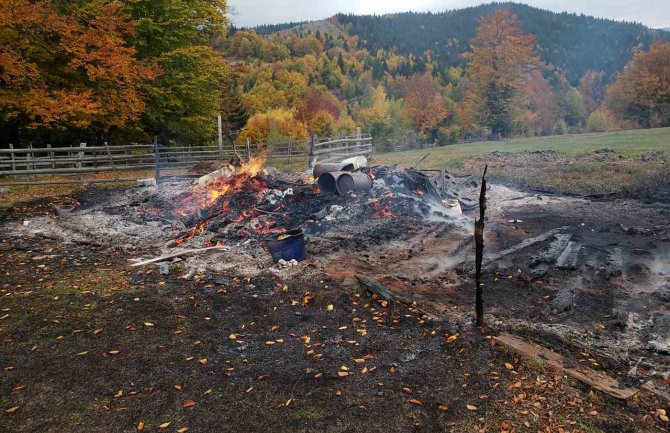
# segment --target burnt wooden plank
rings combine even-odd
[[[582,247],[580,243],[572,241],[570,241],[566,247],[557,260],[557,267],[560,269],[566,269],[571,270],[576,268],[579,255]]]
[[[583,383],[587,384],[593,388],[618,399],[626,400],[638,393],[639,389],[623,387],[619,386],[619,382],[607,375],[599,371],[584,366],[568,367],[570,364],[563,356],[551,350],[508,334],[504,333],[499,336],[493,337],[494,341],[522,356],[532,358]]]

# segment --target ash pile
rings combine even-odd
[[[446,219],[461,215],[463,210],[472,210],[477,204],[469,198],[471,193],[476,194],[478,183],[472,178],[457,179],[445,171],[423,172],[413,169],[400,170],[389,166],[368,167],[365,158],[358,157],[355,164],[317,164],[311,173],[281,174],[272,169],[258,170],[245,166],[201,183],[194,191],[181,198],[176,213],[182,217],[174,226],[180,232],[169,245],[207,246],[216,245],[232,245],[244,240],[260,241],[265,237],[276,238],[283,233],[301,230],[309,234],[318,234],[339,229],[344,225],[366,226],[371,220],[410,219],[417,223],[425,219]]]
[[[120,248],[132,255],[168,256],[186,250],[220,247],[220,251],[184,261],[193,265],[193,271],[221,271],[234,270],[244,275],[254,275],[279,261],[295,263],[311,256],[327,255],[334,240],[338,243],[337,249],[352,247],[359,251],[368,246],[400,238],[429,223],[455,222],[474,206],[471,197],[476,196],[478,183],[471,178],[455,178],[445,171],[423,171],[386,166],[368,167],[365,158],[357,157],[354,164],[345,162],[329,168],[319,164],[312,170],[302,173],[280,172],[272,168],[263,169],[265,160],[257,158],[236,167],[228,166],[195,180],[166,180],[160,184],[115,191],[108,196],[89,205],[64,211],[58,208],[55,216],[25,221],[16,230],[21,233],[68,241],[80,242]],[[285,252],[282,248],[285,243],[291,244]]]

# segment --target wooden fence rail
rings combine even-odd
[[[247,142],[244,146],[235,145],[225,148],[195,146],[161,147],[157,143],[145,145],[103,146],[87,146],[85,142],[77,146],[56,148],[49,145],[42,148],[32,147],[18,149],[11,145],[9,149],[0,149],[0,185],[55,184],[109,182],[135,180],[130,173],[123,176],[122,172],[141,170],[155,170],[156,177],[160,177],[161,170],[182,170],[190,168],[199,163],[210,161],[226,161],[237,155],[248,158],[264,153],[270,162],[301,163],[313,165],[319,160],[327,162],[352,156],[371,154],[373,150],[372,136],[360,134],[360,129],[355,137],[342,137],[334,139],[320,140],[315,136],[305,141],[290,140],[279,143],[270,143],[260,146]],[[115,172],[114,179],[84,179],[83,174],[106,173]],[[58,179],[35,179],[31,177],[48,177],[58,177]],[[19,179],[26,176],[31,179]],[[7,182],[4,177],[11,177]]]

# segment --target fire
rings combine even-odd
[[[189,217],[194,215],[200,210],[207,209],[214,205],[220,198],[232,192],[239,190],[247,181],[255,179],[263,170],[266,160],[266,155],[262,154],[256,157],[252,157],[250,161],[235,170],[234,174],[227,176],[221,176],[211,181],[207,184],[201,187],[196,188],[194,193],[183,199],[181,205],[175,212],[182,217]],[[257,189],[263,189],[264,185],[257,183],[253,185]]]
[[[389,204],[387,203],[383,208],[378,211],[375,215],[376,218],[390,218],[395,216],[391,210],[389,208]]]
[[[376,208],[376,207],[380,207],[380,209],[374,214],[375,218],[388,218],[395,217],[394,213],[389,209],[390,205],[390,202],[388,202],[382,206],[380,202],[376,201],[371,203],[372,206]]]
[[[205,232],[208,221],[213,217],[224,214],[229,224],[240,224],[245,227],[239,231],[240,238],[252,234],[261,235],[283,232],[287,229],[279,227],[274,218],[270,219],[269,214],[287,216],[276,212],[264,211],[255,207],[265,200],[267,186],[264,180],[257,176],[262,173],[265,162],[265,154],[252,159],[237,169],[229,176],[221,176],[202,186],[198,187],[181,201],[181,205],[175,212],[182,217],[201,220],[199,223],[177,241],[177,245],[182,245],[187,241],[196,236]],[[217,236],[206,241],[206,245],[212,245]],[[233,195],[243,191],[248,193],[243,195]],[[250,198],[249,192],[253,193]]]
[[[186,235],[176,241],[177,245],[181,246],[182,245],[188,240],[192,238],[198,234],[204,233],[205,229],[205,224],[206,223],[202,222],[197,225]]]

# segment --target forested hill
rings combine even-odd
[[[402,13],[378,16],[337,15],[339,22],[347,28],[350,35],[357,35],[360,39],[360,46],[373,53],[379,49],[394,50],[403,55],[423,55],[426,50],[431,50],[434,60],[444,65],[455,65],[464,62],[460,55],[469,49],[469,40],[475,35],[480,17],[488,15],[496,8],[505,7],[518,17],[525,32],[536,35],[539,54],[546,63],[556,66],[567,72],[571,81],[575,84],[587,69],[605,72],[608,76],[624,67],[631,59],[635,50],[647,50],[654,39],[670,40],[670,33],[648,28],[640,24],[615,21],[574,14],[552,12],[516,3],[492,3],[484,5],[439,13]]]

